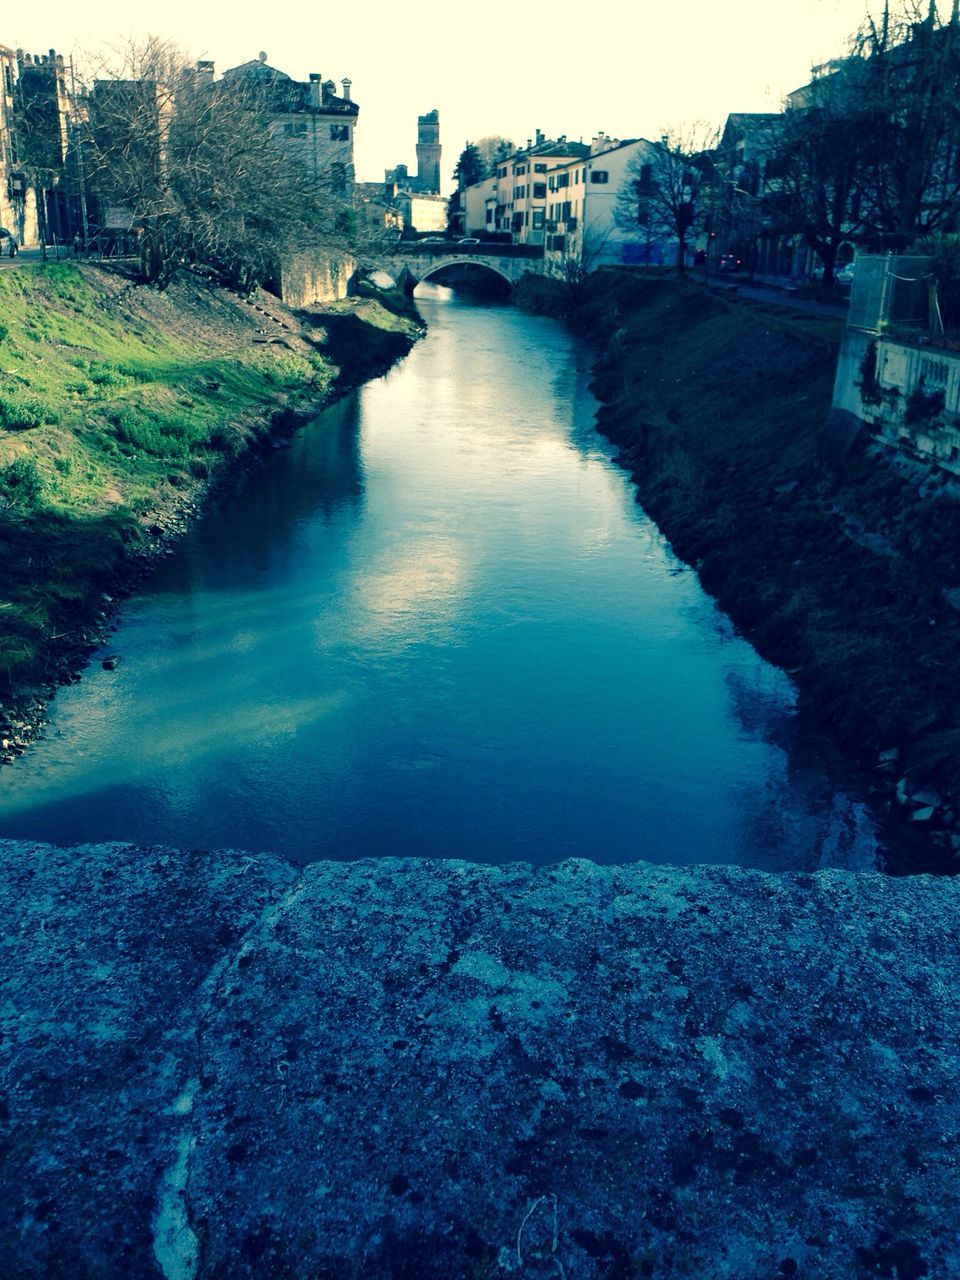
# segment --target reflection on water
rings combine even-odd
[[[746,646],[665,546],[592,426],[596,406],[587,390],[588,355],[555,323],[502,308],[460,305],[445,289],[421,289],[430,334],[397,370],[332,408],[241,485],[127,607],[110,647],[124,659],[114,673],[93,665],[82,682],[57,696],[48,739],[0,777],[0,833],[58,840],[112,839],[276,850],[300,859],[388,854],[549,861],[577,854],[602,860],[733,861],[768,867],[863,866],[875,861],[875,840],[867,810],[831,774],[796,729],[790,683]]]

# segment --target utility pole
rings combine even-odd
[[[89,232],[82,150],[76,101],[76,90],[73,55],[71,51],[70,64],[71,90],[71,121],[77,169],[78,185],[80,200],[81,219],[83,232],[83,246],[86,250],[89,238]]]

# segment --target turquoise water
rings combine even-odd
[[[397,369],[327,411],[239,486],[128,604],[106,651],[123,656],[117,671],[105,673],[96,659],[80,683],[57,694],[47,738],[0,776],[0,834],[63,841],[107,839],[280,851],[302,861],[386,854],[550,861],[577,854],[603,861],[735,862],[764,867],[870,866],[878,854],[869,812],[837,778],[796,726],[790,682],[738,637],[640,508],[593,424],[596,405],[587,390],[590,354],[557,323],[502,307],[467,305],[439,287],[417,292],[430,334]]]

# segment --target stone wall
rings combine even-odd
[[[293,308],[303,308],[344,299],[348,296],[350,283],[357,269],[356,259],[350,254],[338,250],[316,248],[289,254],[282,261],[280,271],[280,295],[284,303]]]
[[[833,402],[834,424],[854,420],[865,426],[875,438],[956,474],[960,474],[960,352],[920,341],[874,334],[852,327],[845,332],[838,363]]]
[[[540,1280],[841,1278],[959,1276],[960,990],[960,881],[864,874],[772,875],[730,867],[603,866],[580,860],[542,868],[397,858],[294,866],[270,855],[105,845],[66,849],[0,841],[0,1145],[0,1275],[35,1280],[59,1276],[368,1280]]]

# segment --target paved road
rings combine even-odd
[[[833,303],[801,298],[782,284],[757,280],[739,280],[735,277],[710,278],[706,286],[721,294],[725,293],[733,297],[748,299],[791,310],[842,319],[846,318],[848,303],[847,297]],[[698,278],[691,273],[690,279],[704,284],[702,276]]]
[[[15,259],[8,256],[7,242],[4,240],[0,260],[0,269],[6,270],[27,265],[35,265],[43,261],[42,250],[38,247],[27,247],[21,249]],[[64,261],[73,258],[72,249],[65,246],[47,246],[47,260],[51,262],[59,260]]]

